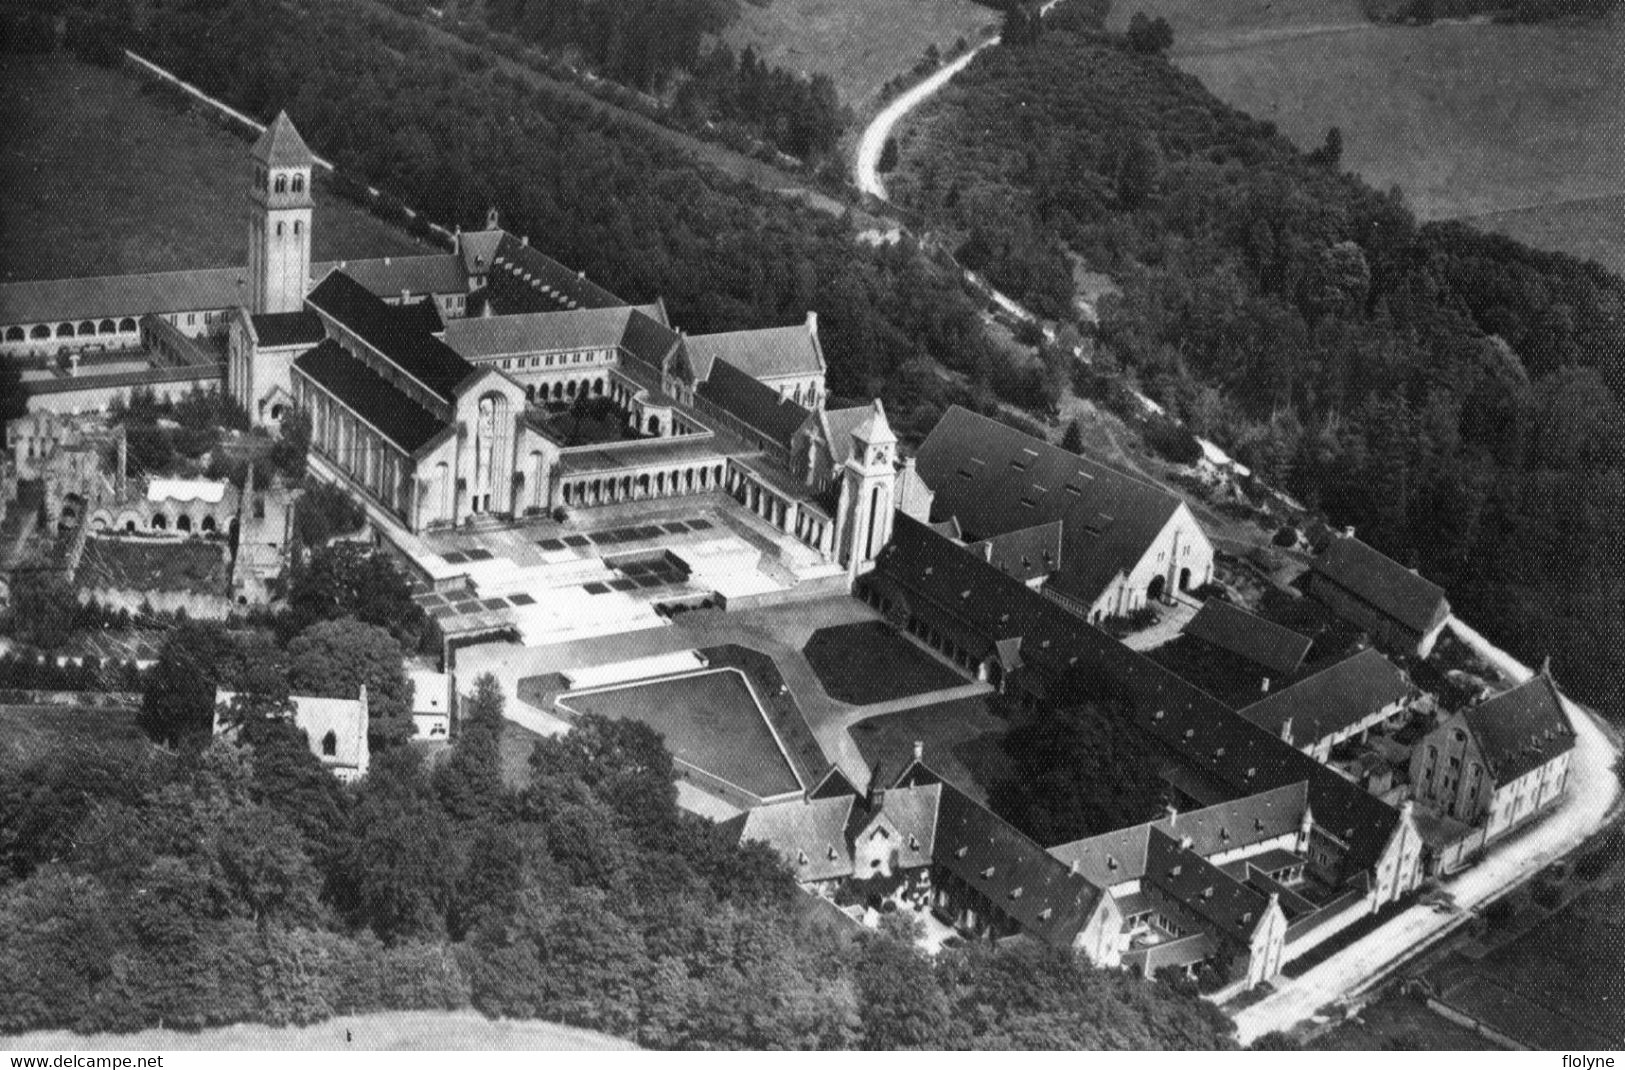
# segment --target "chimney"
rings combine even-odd
[[[392,261],[391,257],[386,255],[383,259],[385,266],[390,266]]]
[[[1551,659],[1549,653],[1543,658],[1540,670],[1540,675],[1549,680],[1551,677]]]
[[[488,208],[486,220],[486,230],[495,230],[499,229],[499,216],[498,209],[493,206]]]
[[[916,762],[923,760],[923,741],[916,740],[913,744],[913,757]]]
[[[521,243],[523,247],[528,247],[530,243],[528,235],[526,235],[521,237]]]
[[[1356,529],[1354,525],[1348,525],[1343,530],[1343,537],[1353,539],[1356,534]]]
[[[1178,809],[1174,804],[1170,803],[1165,808],[1165,816],[1171,830],[1177,826]]]
[[[401,303],[403,306],[409,303],[410,295],[410,291],[407,289],[401,289]]]
[[[1291,743],[1293,739],[1292,726],[1293,719],[1289,716],[1283,721],[1280,732],[1281,740]]]
[[[1271,677],[1265,676],[1261,680],[1261,692],[1268,694],[1272,685]]]
[[[810,334],[816,335],[818,331],[818,319],[816,311],[808,310],[806,317],[806,326]]]

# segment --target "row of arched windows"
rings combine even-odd
[[[54,328],[45,324],[36,325],[30,330],[17,326],[6,327],[4,337],[6,342],[19,342],[27,340],[47,340],[53,338],[63,338],[82,337],[120,333],[134,333],[138,328],[137,321],[130,316],[121,320],[107,319],[78,323],[61,323]]]
[[[295,173],[291,175],[280,173],[274,177],[273,189],[275,193],[285,193],[289,192],[298,193],[303,192],[305,188],[305,176],[301,173]]]

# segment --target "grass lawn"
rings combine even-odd
[[[870,769],[878,764],[884,777],[894,776],[912,758],[914,742],[922,742],[925,763],[940,775],[985,805],[990,785],[1007,776],[1012,762],[999,744],[1009,725],[989,711],[983,698],[968,698],[863,720],[850,728],[851,736]]]
[[[1323,1050],[1380,1050],[1394,1048],[1413,1050],[1501,1050],[1497,1046],[1473,1030],[1455,1023],[1432,1011],[1424,1004],[1409,998],[1393,995],[1367,1006],[1356,1020],[1350,1020],[1313,1041],[1308,1047]]]
[[[174,541],[143,541],[88,538],[77,578],[82,587],[133,590],[189,591],[202,594],[221,594],[226,586],[227,547],[224,542],[201,539]]]
[[[890,625],[876,620],[822,629],[814,633],[802,650],[830,697],[855,705],[869,705],[960,686],[970,681],[934,658]]]
[[[0,706],[0,757],[25,762],[72,745],[101,745],[140,751],[147,746],[145,737],[136,726],[134,711],[66,706],[7,706]]]
[[[832,77],[843,103],[860,110],[871,104],[878,89],[890,79],[913,68],[930,44],[946,55],[960,37],[974,44],[986,29],[999,27],[999,12],[970,0],[774,0],[769,4],[740,4],[740,18],[723,33],[728,44],[738,51],[748,44],[771,65],[808,74],[822,73]]]
[[[1608,237],[1625,231],[1617,199],[1620,195],[1618,117],[1625,109],[1625,78],[1620,77],[1619,57],[1625,48],[1625,15],[1571,25],[1492,25],[1378,26],[1363,19],[1357,0],[1313,0],[1287,5],[1260,0],[1142,0],[1114,7],[1113,25],[1120,26],[1137,10],[1167,17],[1175,30],[1174,58],[1220,98],[1278,126],[1302,146],[1318,145],[1333,124],[1345,134],[1344,164],[1381,189],[1399,185],[1422,217],[1435,218],[1510,213],[1478,221],[1539,245],[1583,255],[1607,255],[1618,268],[1625,255]]]
[[[672,756],[763,798],[798,790],[800,786],[739,671],[730,669],[571,695],[563,704],[578,714],[595,713],[614,718],[629,718],[641,721],[662,734]]]
[[[142,93],[141,83],[124,73],[83,64],[66,57],[9,56],[0,69],[0,187],[0,281],[188,269],[247,263],[249,145],[201,118],[180,115]],[[429,251],[402,232],[321,190],[318,186],[312,253],[316,260],[404,254]]]

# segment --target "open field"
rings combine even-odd
[[[1344,131],[1344,164],[1381,189],[1399,185],[1422,218],[1484,217],[1477,222],[1545,247],[1606,258],[1620,268],[1625,257],[1608,237],[1625,235],[1625,174],[1620,167],[1625,140],[1625,17],[1574,26],[1458,24],[1413,27],[1372,25],[1361,16],[1357,0],[1309,0],[1289,6],[1258,0],[1140,0],[1115,7],[1114,24],[1120,26],[1136,9],[1167,17],[1175,31],[1174,59],[1227,102],[1276,124],[1303,147],[1318,145],[1331,125]]]
[[[800,786],[740,671],[730,669],[572,694],[559,703],[577,714],[592,713],[641,721],[662,734],[672,756],[763,798],[797,790]]]
[[[145,738],[136,725],[133,711],[85,708],[70,706],[7,706],[0,706],[0,758],[28,761],[73,745],[104,745],[137,750],[146,747]]]
[[[0,128],[6,131],[0,163],[0,281],[173,270],[246,263],[247,252],[249,145],[197,116],[181,116],[142,93],[140,82],[130,76],[61,57],[10,57],[0,71]],[[404,254],[425,249],[404,233],[324,192],[318,187],[312,253],[316,260]]]
[[[922,743],[926,765],[984,805],[990,786],[1007,775],[1012,762],[999,744],[1009,725],[989,711],[985,699],[972,697],[870,718],[851,726],[850,733],[869,768],[879,767],[884,778],[894,777],[912,757],[914,742]]]
[[[944,54],[961,38],[973,43],[987,30],[997,31],[999,12],[970,0],[774,0],[769,4],[742,3],[740,18],[723,34],[728,44],[738,51],[748,44],[771,65],[808,74],[822,73],[831,76],[843,103],[860,110],[873,102],[874,95],[886,81],[911,69],[932,43]]]
[[[960,686],[966,679],[916,645],[891,625],[877,620],[823,629],[813,634],[803,651],[828,695],[853,705],[871,705]]]
[[[309,1051],[502,1050],[633,1050],[636,1045],[604,1034],[543,1021],[527,1020],[491,1020],[473,1011],[409,1011],[339,1017],[309,1026],[276,1027],[254,1023],[185,1032],[158,1028],[135,1033],[83,1035],[66,1031],[42,1031],[0,1038],[0,1050],[119,1050],[123,1051],[212,1050]]]
[[[1455,1023],[1434,1012],[1421,1002],[1401,996],[1390,996],[1368,1006],[1358,1016],[1316,1039],[1308,1047],[1324,1050],[1501,1050],[1474,1030]]]

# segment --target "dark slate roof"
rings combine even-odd
[[[1022,662],[1042,667],[1055,680],[1077,671],[1111,680],[1132,699],[1137,724],[1184,759],[1202,777],[1226,785],[1234,798],[1305,781],[1318,826],[1348,845],[1347,860],[1353,871],[1370,868],[1386,845],[1399,819],[1398,811],[1279,738],[1258,728],[1217,700],[1140,653],[1129,648],[906,515],[897,514],[893,539],[877,558],[875,573],[934,603],[983,637],[986,654],[997,640],[1019,638]]]
[[[695,380],[702,381],[709,377],[717,361],[724,361],[758,379],[815,374],[825,371],[825,363],[815,327],[811,322],[785,327],[754,329],[707,335],[690,336],[684,340],[684,346]]]
[[[315,161],[314,156],[296,129],[285,111],[281,111],[274,120],[265,130],[252,149],[252,158],[272,167],[312,167]]]
[[[445,428],[446,424],[331,338],[296,358],[293,367],[313,380],[410,455]]]
[[[1147,847],[1146,881],[1158,887],[1213,926],[1215,930],[1245,942],[1262,920],[1269,906],[1268,897],[1236,880],[1192,851],[1183,848],[1179,839],[1159,829],[1152,829]]]
[[[1575,734],[1554,683],[1544,674],[1538,674],[1526,683],[1491,698],[1463,714],[1465,722],[1477,740],[1482,754],[1499,783],[1508,783],[1574,748]]]
[[[307,309],[291,312],[259,314],[250,317],[260,347],[277,347],[298,345],[313,346],[325,339],[325,330],[321,317]]]
[[[944,414],[918,450],[917,471],[935,493],[932,515],[934,521],[956,516],[967,536],[978,540],[1063,520],[1061,562],[1047,583],[1086,602],[1093,602],[1116,576],[1137,564],[1181,503],[1181,499],[1160,488],[1060,448],[957,405]]]
[[[811,416],[810,411],[780,395],[778,391],[724,361],[717,361],[709,377],[696,390],[697,395],[738,419],[769,440],[788,448],[795,434]]]
[[[1443,589],[1354,537],[1334,537],[1327,549],[1315,558],[1312,566],[1314,573],[1328,580],[1414,631],[1424,634],[1448,614],[1449,606]]]
[[[1290,721],[1289,733],[1282,737],[1303,745],[1326,737],[1357,723],[1388,705],[1408,699],[1414,691],[1405,675],[1376,649],[1366,649],[1240,710],[1241,716],[1273,734],[1283,735]]]
[[[630,304],[587,279],[583,273],[573,271],[512,235],[504,232],[492,259],[481,309],[488,307],[497,314],[507,314],[587,308],[621,307]]]
[[[852,875],[852,851],[846,837],[846,830],[856,799],[852,794],[807,799],[802,798],[752,809],[722,823],[722,828],[740,842],[759,841],[773,848],[783,858],[798,881],[819,881]]]
[[[1190,849],[1204,857],[1242,848],[1297,832],[1308,809],[1308,784],[1299,782],[1186,813],[1177,813],[1149,822],[1051,847],[1049,853],[1066,864],[1076,864],[1082,874],[1099,884],[1111,885],[1141,878],[1145,874],[1146,852],[1151,830],[1158,829],[1190,842]]]
[[[182,271],[11,282],[0,285],[0,323],[5,325],[119,317],[232,308],[248,304],[248,279],[245,267],[230,267]]]
[[[941,789],[932,861],[960,879],[1021,925],[1024,933],[1055,947],[1069,947],[1083,929],[1107,893],[1054,858],[1013,827],[945,782]]]
[[[1279,674],[1288,675],[1297,672],[1312,645],[1313,640],[1221,599],[1210,597],[1182,632],[1234,654]]]
[[[991,537],[967,547],[971,552],[983,557],[1000,569],[1024,581],[1053,573],[1060,566],[1064,522],[1057,520]]]
[[[454,400],[455,388],[474,371],[473,367],[446,344],[425,331],[411,307],[389,306],[342,271],[334,270],[306,297],[307,304],[332,317],[437,396],[448,402]]]

